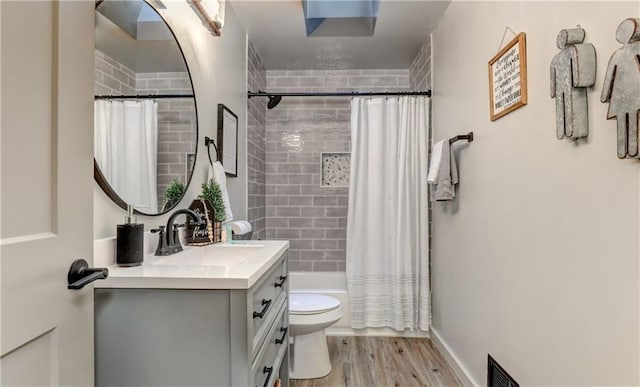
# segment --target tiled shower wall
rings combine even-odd
[[[196,131],[196,117],[194,99],[158,99],[158,165],[157,174],[158,204],[162,203],[164,199],[164,192],[172,180],[176,179],[185,184],[188,178],[186,169],[188,155],[193,155],[195,151]],[[95,50],[95,95],[102,95],[169,94],[192,94],[191,86],[188,73],[184,72],[150,73],[137,73],[102,52]]]
[[[248,219],[251,223],[254,231],[252,239],[266,239],[266,181],[265,164],[266,156],[265,148],[266,142],[266,97],[248,99],[247,139],[248,189]],[[247,78],[249,91],[266,90],[266,72],[261,60],[253,44],[249,41],[248,54],[248,71]]]
[[[135,86],[136,76],[135,72],[126,66],[100,51],[95,49],[95,76],[94,91],[95,95],[128,95],[135,94]]]
[[[431,89],[431,48],[430,39],[427,39],[417,54],[409,68],[410,78],[410,86],[412,91],[426,91]]]
[[[162,203],[164,199],[164,192],[172,180],[177,180],[186,185],[188,177],[187,169],[194,167],[197,136],[196,131],[196,115],[194,99],[190,98],[180,99],[158,99],[158,164],[157,169],[158,203]],[[188,72],[161,72],[157,73],[136,73],[136,93],[141,94],[179,94],[183,95],[192,93]]]
[[[431,68],[431,49],[430,38],[428,38],[421,48],[410,66],[410,80],[411,90],[416,91],[426,91],[430,90],[432,85]],[[428,204],[429,232],[429,249],[431,254],[432,238],[432,207],[431,202]],[[430,130],[428,135],[429,147],[429,160],[431,156],[431,146],[433,142],[433,130]],[[431,113],[429,116],[429,123],[431,127],[432,120]],[[431,111],[432,105],[430,105],[430,113]]]
[[[266,122],[266,238],[271,239],[290,239],[290,271],[345,271],[346,227],[348,187],[321,187],[321,153],[326,152],[350,152],[350,99],[333,97],[305,97],[299,98],[285,97],[276,108],[267,111]],[[410,70],[377,70],[326,70],[266,71],[267,90],[284,92],[343,91],[407,91],[410,87]],[[264,97],[260,102],[267,105]]]

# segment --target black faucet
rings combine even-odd
[[[174,254],[183,250],[179,238],[177,230],[178,230],[179,225],[174,225],[175,219],[180,215],[186,215],[192,218],[195,222],[200,223],[201,221],[201,217],[193,211],[188,209],[181,209],[174,211],[168,219],[166,227],[161,226],[159,229],[150,231],[155,232],[159,232],[159,243],[155,253],[158,256],[165,256]]]

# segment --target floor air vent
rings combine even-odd
[[[488,354],[488,370],[487,383],[488,387],[519,387],[519,384]]]

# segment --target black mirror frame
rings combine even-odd
[[[166,25],[172,36],[182,56],[189,78],[190,85],[193,92],[193,96],[195,115],[195,120],[196,128],[195,132],[196,139],[195,144],[194,159],[197,163],[199,128],[199,124],[197,102],[194,85],[189,66],[181,46],[173,30],[162,15],[146,0],[140,0],[153,9]],[[106,195],[121,208],[127,211],[127,204],[113,189],[101,171],[94,156],[94,179]],[[160,216],[166,214],[174,208],[181,202],[185,195],[187,190],[191,183],[196,164],[194,161],[194,165],[187,179],[185,186],[185,190],[180,199],[174,203],[170,208],[163,209],[157,213],[153,214],[146,213],[134,208],[136,214],[147,216]],[[94,9],[97,11],[98,6],[106,0],[96,0]]]
[[[217,115],[217,142],[218,160],[223,165],[226,175],[232,177],[238,177],[238,117],[236,114],[223,104],[218,104]],[[225,134],[233,134],[235,137],[235,142],[234,159],[235,165],[225,165],[224,160],[224,138]],[[224,128],[224,117],[225,111],[235,118],[235,127],[233,128]],[[225,129],[229,132],[225,133]]]

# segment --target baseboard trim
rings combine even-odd
[[[433,343],[449,365],[463,385],[466,386],[477,387],[481,385],[474,380],[466,368],[465,368],[457,357],[435,329],[431,326],[431,339]]]

